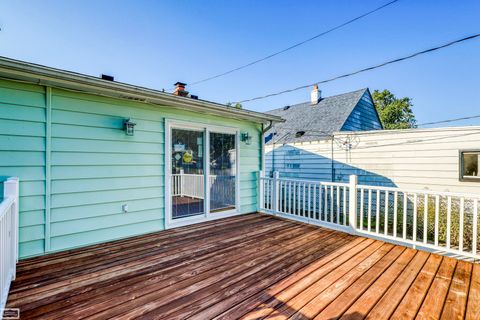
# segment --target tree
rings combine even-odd
[[[242,104],[237,102],[238,103],[233,104],[232,102],[228,102],[225,104],[229,107],[234,107],[238,109],[242,109],[243,108]]]
[[[383,91],[375,90],[372,95],[376,109],[380,117],[382,123],[385,129],[399,129],[416,128],[416,120],[412,110],[413,103],[409,97],[398,98],[388,90],[384,89]]]

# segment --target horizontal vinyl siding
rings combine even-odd
[[[52,89],[51,110],[51,141],[50,166],[51,170],[50,225],[50,251],[57,251],[164,229],[165,210],[164,187],[165,162],[165,119],[200,122],[204,124],[233,127],[252,136],[252,144],[240,143],[240,206],[243,213],[257,211],[257,178],[261,165],[261,126],[250,122],[233,120],[175,109],[165,106],[155,106],[142,103]],[[20,176],[20,256],[25,257],[45,253],[46,223],[45,201],[46,187],[46,116],[45,87],[0,81],[0,175],[3,181],[8,176]],[[134,136],[126,136],[122,129],[125,118],[131,118],[136,124]],[[129,204],[129,213],[122,212],[122,204]]]
[[[459,150],[466,149],[480,149],[480,129],[465,127],[457,129],[446,128],[429,130],[425,129],[398,131],[356,132],[352,150],[347,152],[340,147],[341,143],[333,143],[334,180],[347,182],[349,175],[354,174],[359,175],[359,182],[364,184],[397,186],[402,188],[421,189],[427,188],[432,190],[474,193],[480,194],[480,183],[459,181]],[[283,176],[330,181],[332,173],[331,166],[331,146],[330,141],[317,142],[291,145],[277,147],[275,154],[275,168]],[[272,170],[272,148],[267,147],[266,168]],[[337,142],[345,141],[349,136],[348,132],[334,135]],[[300,169],[287,169],[287,163],[300,163]],[[291,150],[295,150],[294,155],[290,155]]]
[[[19,229],[19,248],[21,256],[39,254],[44,252],[45,224],[45,116],[45,89],[39,86],[20,84],[0,80],[0,180],[2,181],[11,176],[18,176],[21,182],[20,187]],[[1,188],[1,195],[3,195],[3,188]]]
[[[51,250],[55,251],[123,237],[148,231],[163,230],[164,209],[163,192],[163,177],[164,121],[153,108],[139,109],[132,106],[116,105],[114,101],[98,101],[92,97],[55,90],[52,99],[52,148],[51,161],[52,183],[51,212]],[[122,130],[124,118],[135,118],[137,125],[134,136],[126,136]],[[138,206],[138,202],[151,200],[150,206]],[[126,214],[121,209],[123,204],[129,204],[129,210]],[[139,225],[147,225],[151,226],[139,232]],[[141,145],[148,153],[142,152],[136,145]]]

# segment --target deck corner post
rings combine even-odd
[[[277,214],[279,211],[279,173],[278,171],[274,171],[273,174],[273,201],[272,209],[274,214]]]
[[[19,235],[18,237],[19,231],[19,177],[9,177],[4,183],[4,198],[14,198],[13,206],[14,214],[14,218],[12,222],[12,229],[13,233],[12,235],[14,245],[15,243],[14,251],[15,261],[18,262],[19,256]],[[13,266],[13,280],[15,280],[16,274],[16,262]]]
[[[258,198],[258,207],[260,211],[264,211],[265,206],[264,187],[264,182],[263,178],[265,178],[265,172],[262,170],[261,169],[258,173],[258,181],[259,185]]]
[[[357,226],[357,193],[357,189],[358,179],[357,175],[350,175],[349,180],[349,225],[352,229],[352,233],[355,233]]]

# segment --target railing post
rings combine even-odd
[[[356,230],[357,226],[357,189],[358,177],[355,175],[350,175],[349,180],[349,224],[352,229],[353,234]]]
[[[258,181],[259,184],[258,203],[259,210],[263,210],[265,209],[265,205],[264,186],[264,182],[263,178],[265,177],[265,174],[263,170],[260,170],[258,173],[259,178]]]
[[[18,249],[18,245],[19,211],[19,178],[15,177],[6,179],[8,180],[4,182],[4,198],[13,198],[14,202],[12,206],[14,214],[12,221],[13,222],[11,238],[14,244],[14,251],[13,253],[15,257],[15,262],[19,262],[18,261],[19,254]],[[15,280],[16,274],[16,263],[14,263],[13,268],[13,280]]]
[[[279,173],[278,171],[274,171],[273,174],[273,191],[272,200],[273,202],[272,207],[274,214],[277,214],[279,211]]]
[[[184,170],[182,169],[180,169],[179,182],[179,190],[180,188],[179,192],[181,197],[183,197],[184,193],[183,195],[184,185],[184,177],[183,179],[184,174]]]

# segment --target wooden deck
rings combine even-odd
[[[18,276],[11,289],[8,306],[21,308],[21,318],[64,319],[88,318],[95,319],[117,318],[176,319],[258,319],[262,318],[325,319],[364,319],[411,318],[480,319],[480,266],[373,240],[257,214],[252,214],[170,230],[27,260],[19,262]]]

